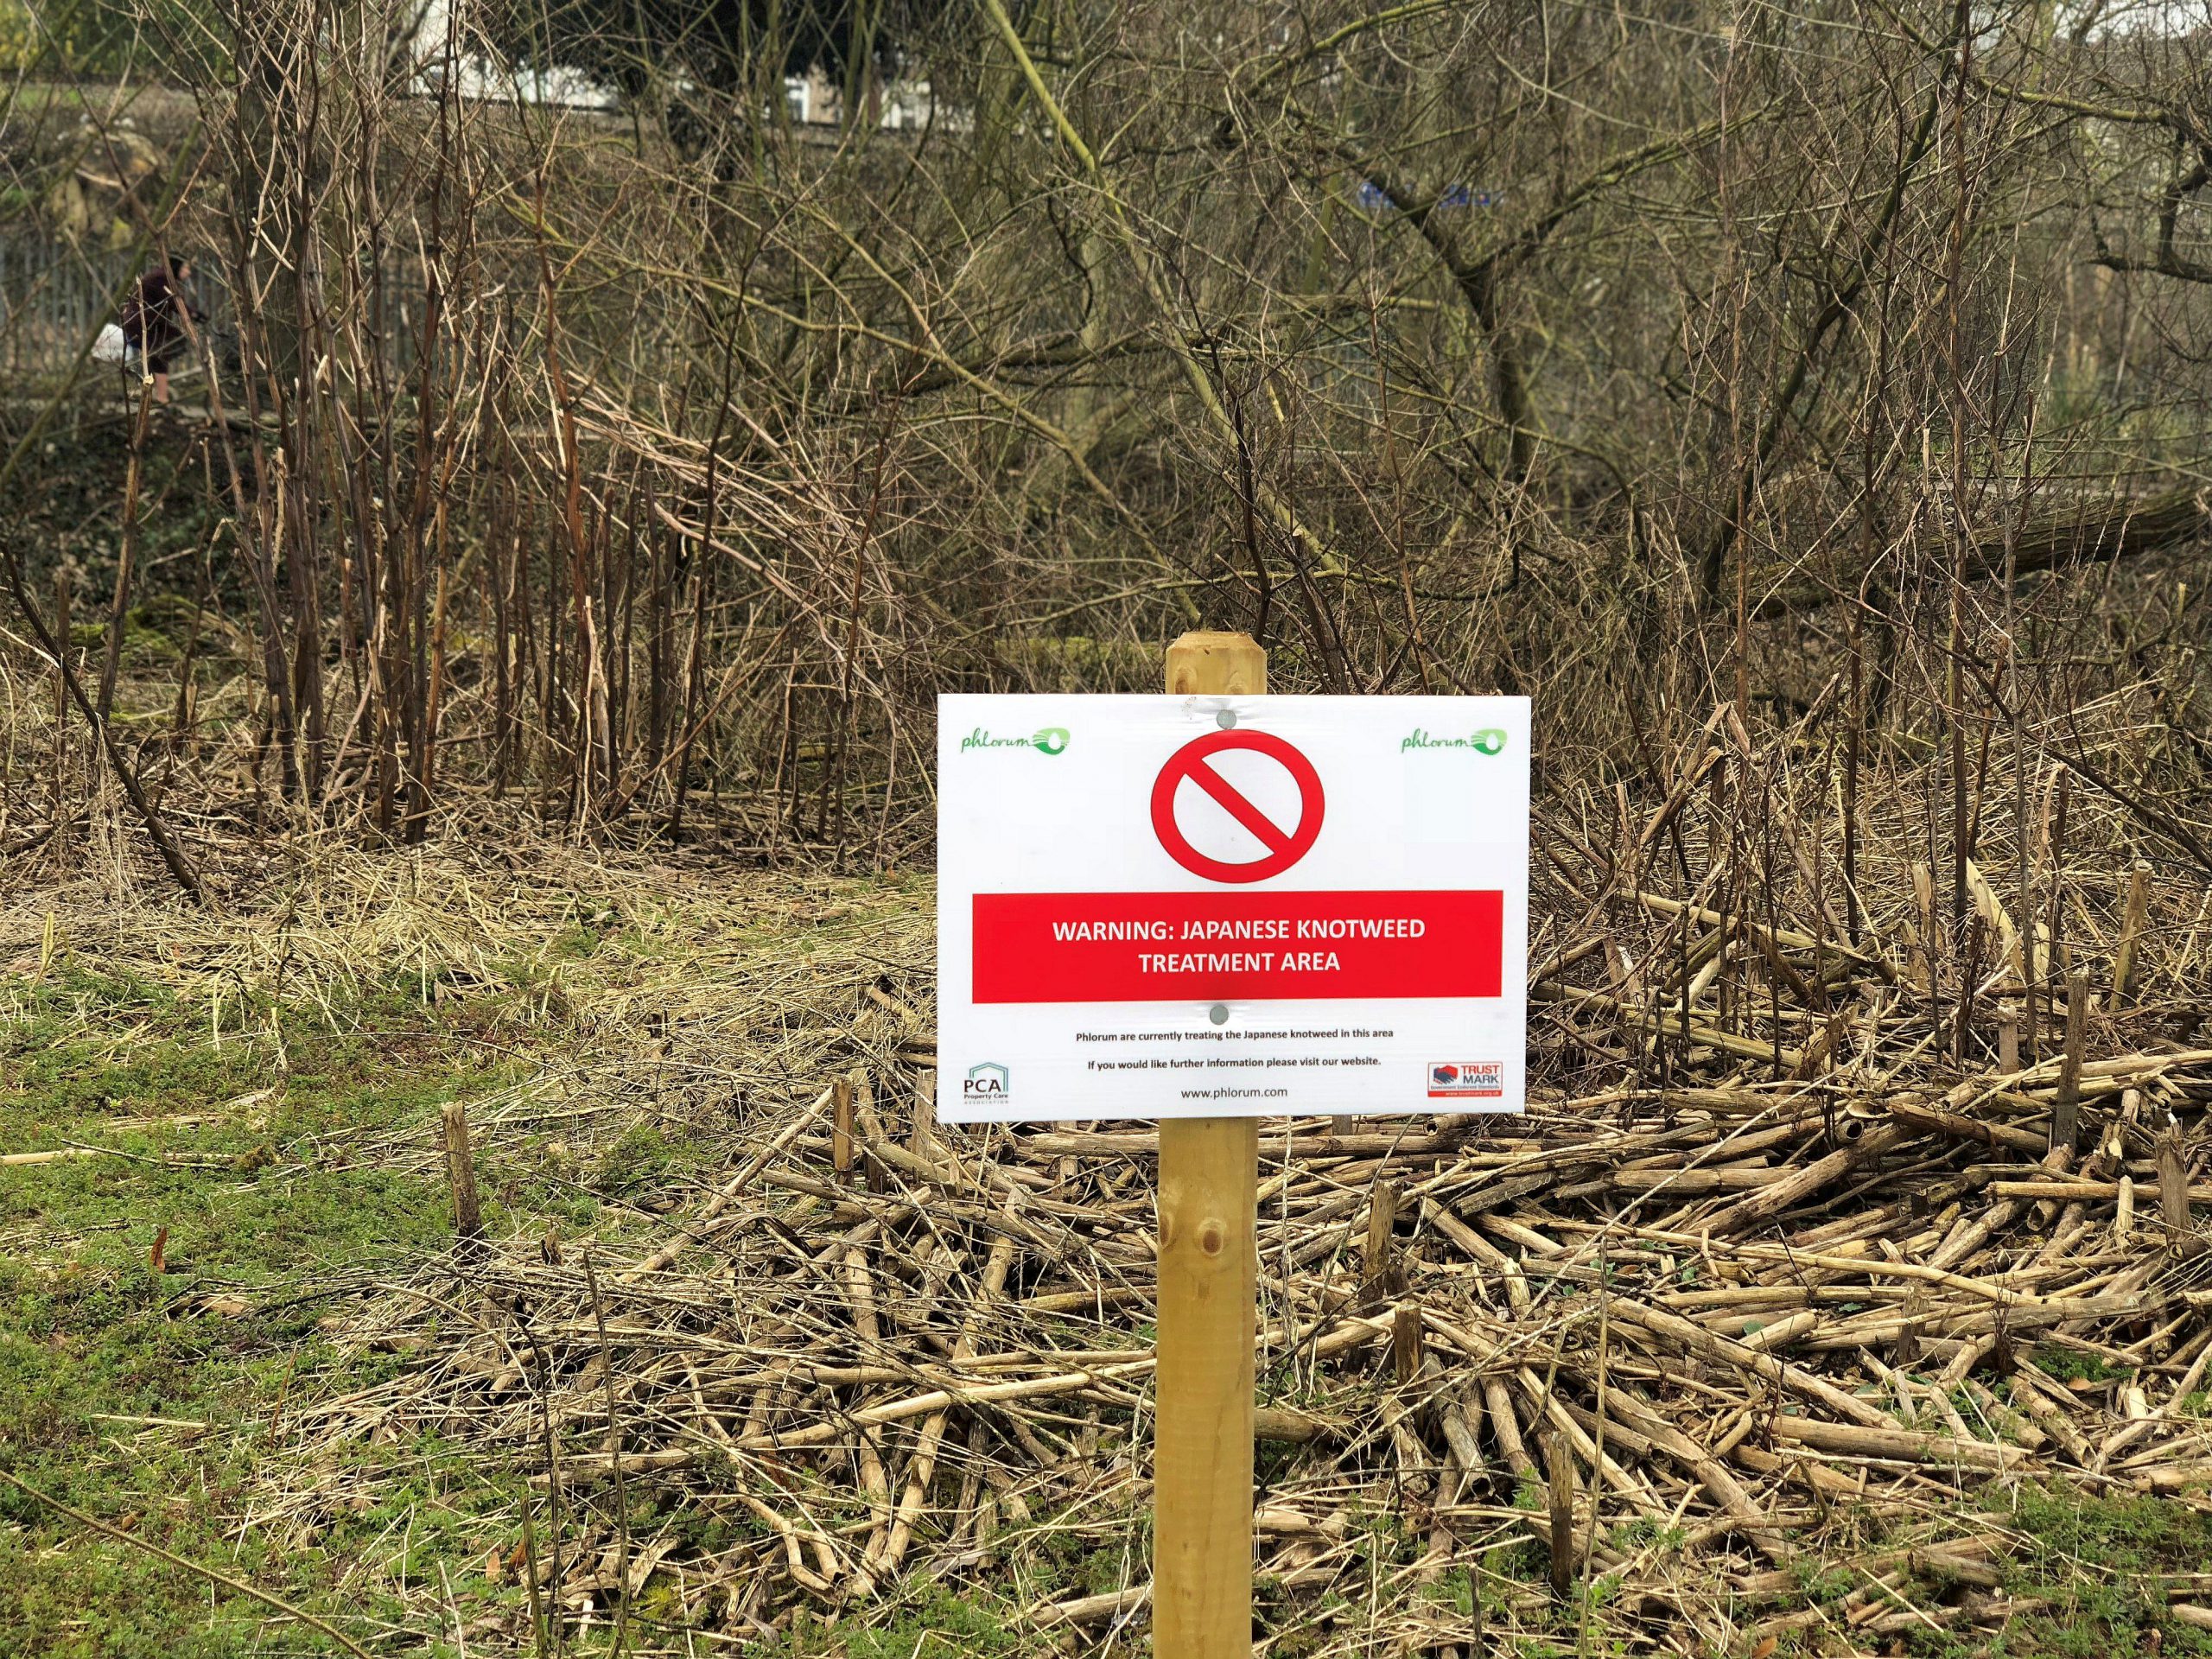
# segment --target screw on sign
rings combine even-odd
[[[1281,738],[1257,731],[1231,729],[1207,734],[1187,744],[1169,758],[1155,781],[1149,804],[1154,828],[1163,847],[1181,867],[1204,878],[1222,883],[1243,884],[1262,880],[1287,870],[1310,850],[1319,833],[1325,805],[1319,774],[1305,754]],[[1195,849],[1176,818],[1175,804],[1180,784],[1190,780],[1268,850],[1258,859],[1233,862],[1213,858]],[[1274,760],[1289,773],[1299,790],[1300,809],[1296,823],[1286,830],[1211,766],[1212,756],[1232,750],[1249,750]]]

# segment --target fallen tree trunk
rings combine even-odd
[[[2112,498],[2082,503],[2072,510],[2045,514],[2020,525],[2012,537],[2011,565],[2018,575],[2030,575],[2083,563],[2108,563],[2188,543],[2212,529],[2212,503],[2197,489],[2181,489],[2146,497]],[[1858,588],[1855,578],[1848,586],[1816,578],[1790,581],[1776,586],[1755,606],[1754,615],[1762,620],[1798,613],[1843,598]],[[2008,567],[2006,532],[2001,526],[1978,530],[1967,552],[1967,574],[1974,580],[2002,579]]]

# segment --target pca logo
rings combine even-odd
[[[969,1068],[963,1084],[963,1098],[964,1105],[971,1107],[995,1107],[1010,1103],[1009,1070],[1004,1065],[986,1062]]]

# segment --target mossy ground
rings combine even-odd
[[[2018,1492],[2009,1510],[2024,1546],[2002,1569],[2002,1590],[2021,1605],[2019,1613],[1995,1642],[1977,1642],[1931,1631],[1911,1637],[1910,1650],[1930,1655],[2054,1655],[2067,1659],[2138,1659],[2138,1656],[2212,1654],[2212,1633],[2174,1618],[2169,1590],[2183,1589],[2192,1603],[2206,1600],[2206,1573],[2212,1568],[2212,1516],[2200,1505],[2148,1496],[2092,1494],[2072,1488],[2030,1485]],[[1931,1592],[1946,1587],[1930,1580]]]
[[[242,983],[219,995],[175,988],[54,944],[0,980],[0,1154],[98,1148],[96,1154],[0,1168],[0,1468],[59,1504],[330,1619],[370,1652],[453,1656],[532,1652],[531,1626],[512,1560],[534,1464],[486,1457],[423,1427],[319,1452],[300,1423],[312,1406],[397,1378],[435,1356],[365,1344],[341,1315],[453,1248],[435,1126],[448,1101],[494,1109],[603,1039],[575,1008],[624,972],[687,969],[675,906],[578,896],[529,946],[470,983],[420,968],[358,973],[284,1001]],[[1953,1513],[1911,1518],[1911,1543],[1999,1529],[2016,1541],[1995,1570],[2018,1610],[1994,1637],[1941,1613],[1965,1588],[1907,1573],[1895,1588],[1937,1618],[1853,1649],[1845,1603],[1869,1582],[1853,1561],[1906,1535],[1874,1522],[1808,1544],[1795,1589],[1738,1618],[1751,1633],[1796,1609],[1825,1617],[1745,1643],[1749,1654],[2051,1655],[2103,1659],[2212,1652],[2212,1636],[2174,1617],[2172,1592],[2212,1565],[2212,1521],[2194,1506],[2113,1491],[1992,1488]],[[17,1488],[0,1484],[0,1656],[140,1659],[336,1651],[334,1643],[247,1596],[97,1531]],[[740,1652],[753,1659],[948,1659],[1033,1651],[1016,1603],[1096,1594],[1142,1580],[1142,1561],[1095,1553],[1046,1521],[1003,1604],[911,1584],[861,1618],[804,1617],[753,1641],[683,1630],[681,1599],[647,1585],[624,1637],[631,1653]],[[650,1091],[572,1149],[543,1127],[485,1138],[479,1176],[492,1230],[614,1238],[626,1229],[656,1229],[726,1148],[652,1106]],[[1509,1527],[1476,1578],[1458,1565],[1425,1592],[1464,1619],[1478,1597],[1530,1654],[1580,1654],[1604,1624],[1545,1595],[1542,1553]],[[907,884],[883,880],[753,907],[734,934],[796,962],[872,915],[916,902]],[[1368,1610],[1344,1601],[1328,1637],[1303,1597],[1263,1580],[1258,1611],[1287,1659],[1363,1627]],[[1427,1539],[1397,1516],[1360,1516],[1361,1554],[1384,1577],[1416,1572]],[[644,1482],[628,1493],[635,1536],[675,1530],[712,1552],[729,1519],[670,1513]],[[1084,1652],[1141,1653],[1141,1615],[1084,1633]],[[349,1494],[305,1516],[284,1500],[317,1478]],[[607,1652],[613,1636],[605,1621],[567,1632],[566,1652]],[[1671,1548],[1680,1538],[1624,1529],[1615,1546]]]
[[[486,1456],[423,1427],[320,1446],[302,1413],[435,1363],[436,1351],[363,1340],[359,1313],[454,1248],[439,1148],[442,1108],[469,1103],[486,1231],[626,1245],[664,1222],[728,1150],[717,1131],[664,1103],[652,1073],[671,982],[698,993],[702,950],[766,949],[798,963],[916,902],[912,879],[772,881],[715,910],[629,874],[605,892],[588,856],[513,894],[405,869],[401,858],[302,879],[300,894],[339,895],[296,959],[280,940],[312,904],[259,895],[260,912],[169,934],[154,914],[45,899],[16,915],[14,959],[0,962],[0,1155],[70,1152],[54,1161],[0,1165],[0,1470],[42,1497],[0,1482],[0,1659],[137,1659],[338,1651],[336,1643],[249,1596],[89,1527],[56,1504],[327,1618],[371,1652],[478,1656],[537,1648],[515,1563],[534,1460]],[[626,1635],[630,1652],[687,1651],[655,1583],[639,1598]],[[721,1519],[668,1514],[633,1490],[632,1526],[714,1547]],[[924,1601],[912,1618],[978,1651],[963,1627],[987,1615]],[[605,1651],[607,1624],[568,1620],[563,1652]],[[580,1077],[645,1080],[621,1100]],[[486,1122],[518,1100],[526,1108],[490,1133]],[[577,1497],[604,1521],[611,1494]]]
[[[1777,1636],[1747,1643],[1746,1653],[1811,1656],[1873,1651],[1921,1659],[2157,1659],[2161,1656],[2212,1655],[2212,1633],[2176,1616],[2176,1601],[2202,1605],[2212,1583],[2212,1516],[2200,1504],[2116,1491],[2093,1491],[2060,1483],[1985,1488],[1970,1508],[1869,1529],[1859,1541],[1887,1560],[1897,1554],[1878,1547],[1905,1541],[1941,1556],[1946,1535],[2000,1534],[2008,1543],[1968,1585],[1938,1563],[1916,1562],[1892,1570],[1872,1611],[1893,1614],[1881,1637],[1854,1637],[1853,1605],[1866,1603],[1876,1576],[1845,1552],[1808,1553],[1792,1566],[1798,1586],[1778,1607],[1747,1622],[1750,1627],[1794,1625]],[[1968,1596],[2004,1611],[1977,1621],[1951,1617]],[[1787,1616],[1798,1610],[1821,1615],[1812,1623],[1794,1623]]]
[[[213,1021],[157,987],[61,960],[17,993],[0,1027],[0,1135],[9,1154],[98,1146],[102,1154],[0,1169],[0,1466],[49,1497],[174,1553],[348,1621],[419,1623],[400,1609],[425,1578],[479,1599],[493,1591],[472,1568],[500,1538],[522,1477],[443,1455],[434,1441],[376,1448],[389,1497],[337,1518],[309,1543],[290,1544],[251,1520],[296,1452],[288,1414],[301,1402],[375,1383],[406,1363],[401,1354],[341,1354],[320,1329],[334,1297],[450,1244],[446,1192],[417,1156],[446,1101],[479,1097],[511,1082],[531,1063],[508,1041],[486,1044],[474,1017],[458,1018],[394,991],[315,1017],[245,998]],[[0,1489],[0,1654],[45,1656],[229,1655],[269,1643],[268,1609],[128,1545],[102,1538],[17,1489]],[[510,1223],[505,1206],[575,1219],[576,1193],[493,1167],[485,1173],[496,1225]],[[315,1651],[327,1643],[294,1627],[277,1645]]]

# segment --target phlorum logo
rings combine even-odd
[[[1473,750],[1487,755],[1497,755],[1506,747],[1508,734],[1501,729],[1485,728],[1462,735],[1433,735],[1417,727],[1402,741],[1401,753],[1419,749],[1446,749]]]
[[[960,747],[963,753],[974,750],[998,748],[1029,749],[1050,756],[1056,756],[1064,752],[1071,738],[1067,728],[1044,728],[1027,736],[1001,737],[992,734],[985,728],[978,727],[962,738]]]

